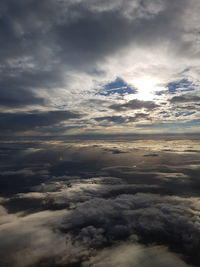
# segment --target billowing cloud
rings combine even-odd
[[[64,210],[58,211],[45,211],[21,218],[13,217],[12,222],[4,223],[0,227],[1,244],[1,260],[8,266],[27,266],[31,264],[48,266],[49,263],[60,264],[82,263],[86,266],[93,264],[101,267],[104,261],[113,266],[116,262],[124,266],[146,264],[146,255],[152,255],[152,260],[146,266],[151,266],[168,263],[175,265],[179,263],[183,266],[188,266],[177,255],[169,252],[164,248],[138,245],[138,242],[150,244],[154,242],[162,243],[183,254],[185,258],[195,263],[199,262],[198,254],[199,230],[198,223],[199,219],[196,210],[198,206],[196,199],[188,199],[173,197],[162,197],[149,194],[139,194],[135,195],[121,195],[111,199],[94,198],[81,204],[77,202],[77,207],[71,211]],[[109,246],[110,247],[102,250],[102,246]],[[121,245],[120,241],[129,240]],[[123,253],[127,253],[127,257],[123,257]],[[11,258],[6,256],[9,251]],[[180,245],[174,248],[174,244]],[[192,258],[195,252],[196,257]],[[178,240],[182,240],[181,245]],[[5,238],[9,235],[9,239]],[[115,257],[117,251],[117,257]]]
[[[199,254],[200,224],[199,209],[199,175],[200,165],[199,156],[200,148],[198,135],[191,140],[181,139],[177,140],[177,136],[165,136],[161,138],[156,135],[144,140],[137,140],[132,137],[126,142],[120,135],[115,141],[111,135],[109,140],[93,140],[89,141],[63,137],[59,140],[51,138],[27,139],[21,138],[11,141],[1,141],[0,188],[0,219],[0,257],[2,266],[49,266],[53,265],[84,266],[143,266],[147,267],[156,266],[199,266]]]

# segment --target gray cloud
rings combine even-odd
[[[175,96],[172,98],[171,98],[170,102],[173,103],[180,103],[195,102],[200,102],[200,97],[196,95],[187,94],[183,94],[185,95]]]
[[[174,251],[184,254],[184,259],[197,264],[199,261],[198,251],[199,247],[199,230],[198,223],[199,219],[196,210],[198,204],[195,199],[189,199],[148,194],[140,194],[132,195],[128,194],[118,196],[110,199],[94,198],[80,202],[70,211],[65,209],[60,211],[45,211],[20,218],[16,217],[10,217],[4,211],[4,223],[0,226],[1,248],[1,262],[7,266],[28,266],[31,264],[37,264],[37,266],[48,266],[51,264],[80,264],[81,262],[87,266],[92,263],[96,266],[103,266],[97,264],[104,254],[105,262],[110,261],[111,267],[116,261],[123,266],[128,266],[133,262],[132,253],[137,253],[137,248],[139,248],[141,253],[135,262],[136,266],[142,266],[139,264],[147,264],[143,252],[150,255],[159,254],[159,256],[154,258],[147,266],[158,266],[166,261],[172,264],[180,263],[180,266],[187,266],[177,255],[167,251],[163,246],[163,248],[139,245],[138,243],[152,244],[156,242],[164,244],[170,247]],[[113,258],[116,251],[120,250],[123,255],[126,247],[127,257],[123,257]],[[8,252],[11,256],[7,257]],[[104,246],[109,247],[103,249]]]
[[[199,245],[199,228],[191,222],[198,220],[198,216],[193,220],[190,219],[194,216],[191,212],[190,208],[193,203],[183,199],[157,196],[145,194],[138,194],[136,195],[121,195],[114,199],[107,200],[99,199],[93,199],[82,204],[69,216],[67,216],[63,225],[64,229],[69,230],[73,226],[72,234],[76,228],[91,226],[103,228],[105,234],[101,234],[108,242],[111,240],[116,240],[130,236],[132,234],[136,234],[144,241],[151,242],[155,241],[164,243],[172,247],[181,239],[182,243],[179,248],[184,253],[191,257],[196,250],[197,252]],[[84,242],[84,239],[80,231],[80,235],[76,235],[77,240]],[[92,236],[87,240],[87,244],[94,245]],[[199,262],[198,256],[194,261]]]
[[[145,113],[136,113],[135,116],[108,116],[95,118],[95,119],[97,122],[106,121],[112,122],[118,124],[126,123],[135,122],[141,119],[149,120],[148,119],[149,114]]]
[[[64,87],[64,80],[62,73],[69,68],[86,72],[94,71],[95,64],[103,59],[107,55],[126,45],[132,40],[134,31],[133,28],[134,24],[125,17],[126,11],[121,14],[120,9],[122,3],[116,4],[109,2],[114,9],[108,7],[106,4],[101,11],[102,2],[95,6],[90,1],[87,3],[80,1],[73,3],[70,1],[66,2],[46,0],[41,4],[31,1],[27,3],[20,1],[13,3],[13,1],[1,1],[1,23],[3,31],[1,39],[1,79],[0,83],[1,99],[0,104],[4,106],[18,106],[34,104],[43,104],[44,99],[35,95],[38,89],[48,89],[54,87]],[[142,7],[141,17],[148,15],[149,6],[147,4],[146,7]],[[132,8],[137,10],[136,17],[141,18],[137,13],[141,11],[139,1],[136,7]],[[132,6],[127,0],[127,10]],[[154,12],[152,8],[152,17]]]
[[[67,125],[66,131],[70,131],[74,133],[93,133],[100,130],[106,131],[104,123],[96,125],[95,118],[102,118],[102,111],[108,122],[114,124],[127,123],[145,119],[143,116],[131,119],[114,118],[109,114],[105,114],[109,108],[115,111],[124,111],[142,109],[153,110],[157,107],[162,112],[164,94],[158,95],[155,102],[135,99],[123,104],[123,99],[130,99],[127,92],[123,94],[99,94],[105,86],[112,83],[118,77],[140,93],[141,87],[137,88],[137,79],[149,77],[149,90],[146,83],[144,87],[146,91],[153,89],[151,81],[157,76],[159,85],[155,85],[156,91],[163,91],[163,85],[171,84],[175,81],[189,80],[194,86],[194,91],[198,88],[197,71],[193,61],[199,58],[198,54],[196,25],[198,25],[198,19],[194,20],[195,15],[199,8],[197,1],[175,0],[172,4],[162,0],[140,1],[120,0],[98,1],[83,0],[69,1],[59,1],[45,0],[41,3],[31,0],[26,3],[22,0],[16,2],[2,0],[1,5],[1,20],[2,29],[0,58],[1,62],[0,69],[0,106],[1,112],[24,112],[45,107],[46,110],[59,109],[78,110],[82,113],[90,114],[87,121],[80,127],[76,125]],[[62,133],[62,129],[53,125],[50,131],[58,134]],[[166,100],[169,105],[183,100],[174,98]],[[169,109],[169,120],[174,116],[173,112]],[[156,119],[157,114],[151,114],[152,122]],[[191,114],[190,118],[198,116],[198,109],[196,114]],[[178,118],[183,118],[185,114],[180,114]],[[166,116],[160,116],[159,119],[166,119]],[[189,61],[190,67],[184,65]],[[130,131],[131,123],[126,130]],[[154,56],[159,54],[159,60]],[[173,86],[179,86],[176,81]],[[139,132],[144,131],[140,127]],[[175,57],[176,63],[172,62]]]
[[[114,104],[110,106],[110,108],[117,111],[134,110],[140,109],[144,108],[148,110],[152,110],[156,108],[157,106],[158,108],[158,105],[152,101],[146,101],[135,99],[132,100],[126,103],[120,104]]]
[[[180,26],[180,17],[186,7],[191,8],[187,1],[176,0],[172,5],[164,1],[152,0],[151,2],[147,1],[135,1],[133,4],[131,0],[121,1],[110,1],[107,3],[100,1],[59,1],[45,0],[42,4],[37,1],[29,1],[26,3],[21,0],[16,3],[12,1],[1,1],[1,23],[2,27],[1,44],[1,75],[2,79],[0,85],[2,97],[1,105],[7,106],[13,106],[32,104],[42,104],[43,99],[34,95],[38,90],[47,89],[54,87],[63,87],[67,85],[65,72],[73,70],[79,75],[82,72],[91,74],[98,73],[98,64],[104,61],[105,57],[110,56],[121,49],[132,44],[135,48],[139,45],[143,47],[158,45],[166,42],[172,46],[174,50],[189,51],[193,44],[188,41],[184,41],[176,23]],[[161,34],[165,31],[165,35]]]
[[[47,112],[41,112],[19,113],[0,113],[0,125],[2,132],[3,133],[7,132],[9,133],[13,133],[13,131],[24,131],[31,130],[42,127],[55,125],[56,124],[67,120],[80,118],[82,116],[79,114],[68,111],[49,111]]]

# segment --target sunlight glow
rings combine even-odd
[[[144,76],[145,77],[141,77],[133,81],[134,86],[135,86],[138,91],[138,92],[134,97],[140,100],[153,100],[155,96],[155,92],[160,90],[161,89],[160,84],[160,80],[159,80],[155,78]]]

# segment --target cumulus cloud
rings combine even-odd
[[[14,149],[19,147],[18,142],[9,153],[12,154],[11,172],[5,172],[5,165],[0,164],[0,168],[4,170],[0,179],[7,183],[7,190],[1,186],[0,212],[1,216],[0,225],[0,257],[2,266],[49,266],[53,265],[68,266],[78,265],[89,266],[152,266],[199,266],[199,254],[200,224],[199,215],[199,162],[198,141],[172,140],[163,142],[150,140],[131,142],[95,142],[79,142],[70,140],[70,144],[66,145],[63,141],[52,141],[46,146],[48,142],[43,140],[39,145],[24,143],[23,152],[16,150],[16,160],[13,154]],[[100,161],[90,173],[89,171],[96,160]],[[117,149],[127,153],[111,153]],[[12,193],[11,183],[15,190]],[[72,163],[65,161],[70,158]],[[79,170],[74,174],[78,165]],[[20,156],[20,161],[15,162]]]
[[[137,234],[144,242],[161,242],[173,248],[175,244],[179,243],[182,240],[180,245],[178,251],[191,258],[195,251],[198,251],[199,241],[198,215],[194,215],[192,206],[194,205],[192,200],[187,200],[179,198],[162,197],[145,194],[139,194],[137,195],[122,195],[116,198],[108,200],[98,199],[93,199],[82,204],[69,216],[66,216],[63,226],[65,230],[71,231],[70,230],[73,226],[72,234],[77,227],[78,229],[87,227],[91,225],[98,229],[99,227],[105,230],[101,234],[103,243],[107,243],[126,238],[132,234]],[[92,235],[89,235],[86,243],[94,245]],[[75,236],[78,240],[82,240],[83,243],[85,239],[80,232],[80,234]],[[200,260],[196,257],[193,261],[197,263]]]
[[[106,264],[113,266],[118,263],[121,266],[128,266],[132,264],[136,266],[161,266],[158,264],[167,264],[187,266],[177,255],[167,251],[167,249],[163,248],[139,245],[139,243],[151,244],[156,242],[164,244],[170,247],[174,251],[184,254],[184,259],[195,264],[199,262],[198,252],[199,246],[199,215],[197,211],[199,204],[197,199],[187,199],[175,197],[162,197],[150,194],[138,194],[134,195],[120,195],[112,199],[94,198],[76,206],[77,207],[70,211],[65,210],[57,211],[45,211],[20,218],[16,217],[11,221],[0,226],[1,244],[1,262],[7,266],[28,266],[31,264],[39,266],[48,266],[48,264],[69,264],[82,262],[84,266],[103,266]],[[11,255],[8,259],[7,252]],[[151,261],[145,261],[150,257]],[[102,248],[105,246],[110,248]]]

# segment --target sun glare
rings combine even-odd
[[[133,81],[133,83],[134,87],[138,90],[137,94],[134,95],[135,98],[142,100],[150,100],[154,99],[155,95],[155,92],[159,90],[160,86],[159,84],[160,82],[158,79],[150,77],[141,77]]]

